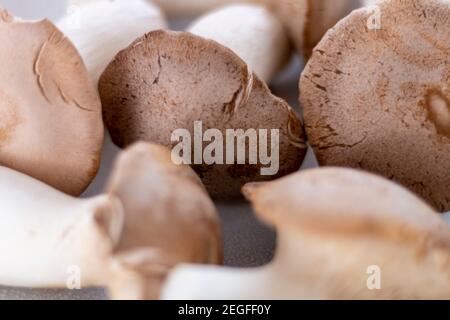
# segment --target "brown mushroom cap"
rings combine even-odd
[[[194,121],[202,121],[204,131],[210,128],[222,130],[224,138],[226,129],[270,129],[280,129],[280,165],[279,176],[295,171],[301,166],[306,150],[297,146],[303,141],[303,133],[300,121],[286,103],[272,95],[266,85],[248,71],[247,65],[233,52],[217,43],[185,32],[154,31],[146,35],[118,54],[113,62],[106,69],[100,80],[99,88],[104,110],[104,119],[115,143],[122,148],[140,139],[167,146],[177,145],[171,142],[171,135],[175,129],[188,129],[193,136]],[[260,169],[264,165],[217,165],[209,166],[205,164],[195,167],[212,196],[224,198],[239,196],[241,188],[246,182],[273,179],[277,176],[261,176]]]
[[[0,59],[3,63],[0,73],[0,164],[27,174],[71,195],[80,195],[95,176],[98,169],[103,138],[103,129],[100,100],[81,59],[74,47],[50,21],[29,22],[16,20],[4,10],[0,9],[0,37],[2,44],[0,50]]]
[[[315,151],[320,165],[333,166],[345,166],[365,169],[383,175],[408,187],[423,197],[441,211],[450,210],[450,41],[450,3],[437,0],[395,0],[383,2],[379,5],[382,21],[380,30],[368,30],[368,22],[373,12],[363,9],[354,12],[331,30],[317,47],[301,78],[300,87],[300,99],[304,108],[305,124],[309,140]]]
[[[140,298],[158,298],[159,287],[168,270],[176,264],[181,262],[190,263],[216,264],[222,262],[222,246],[220,224],[218,214],[199,178],[189,166],[178,166],[172,163],[170,151],[163,147],[146,143],[136,143],[121,154],[115,165],[113,174],[107,188],[108,193],[120,199],[124,207],[125,221],[122,236],[114,252],[120,265],[119,272],[125,275],[124,270],[143,278],[138,282],[144,291]],[[120,282],[120,288],[113,281],[112,288],[122,294],[124,282]],[[118,277],[119,281],[125,280]]]
[[[322,232],[341,234],[372,234],[381,236],[398,238],[403,237],[409,241],[414,242],[429,236],[436,240],[435,243],[446,243],[450,246],[450,233],[448,227],[432,208],[408,190],[379,176],[352,169],[330,167],[326,168],[307,170],[297,173],[270,183],[249,184],[243,188],[248,199],[252,201],[255,210],[265,221],[281,230],[285,228],[307,229]]]

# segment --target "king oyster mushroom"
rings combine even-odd
[[[34,179],[7,168],[0,166],[0,191],[2,207],[0,214],[0,285],[46,288],[63,288],[72,280],[78,281],[81,288],[93,286],[105,286],[109,288],[110,296],[116,299],[150,299],[159,297],[159,289],[169,269],[181,262],[206,263],[220,263],[222,259],[222,248],[218,217],[214,206],[197,176],[188,166],[176,166],[171,162],[169,150],[159,146],[139,143],[122,152],[118,160],[106,194],[92,199],[77,199],[64,194]]]
[[[163,288],[162,299],[258,299],[262,300],[279,299],[450,299],[450,228],[431,207],[402,187],[378,176],[350,169],[326,168],[303,171],[274,182],[248,185],[243,189],[260,218],[278,230],[278,244],[274,260],[267,266],[251,269],[244,269],[191,265],[179,266],[171,272]]]

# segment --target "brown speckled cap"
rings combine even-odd
[[[316,48],[301,78],[300,87],[300,97],[304,110],[307,134],[321,165],[330,166],[345,166],[365,169],[401,183],[417,193],[442,212],[450,209],[450,84],[450,2],[441,0],[393,0],[380,3],[381,29],[368,28],[373,11],[366,9],[355,11],[329,32]]]
[[[223,198],[236,197],[240,195],[240,188],[247,182],[272,179],[297,170],[302,163],[305,153],[302,125],[292,109],[282,100],[273,96],[265,84],[248,71],[247,65],[233,52],[215,42],[184,32],[154,31],[135,41],[131,46],[119,53],[103,74],[100,80],[99,88],[104,110],[104,119],[115,143],[122,148],[136,141],[142,140],[169,146],[179,144],[171,142],[172,132],[177,129],[187,129],[193,138],[194,121],[203,121],[203,132],[210,128],[220,129],[225,137],[225,129],[270,129],[280,129],[280,169],[277,176],[262,176],[260,172],[261,164],[251,165],[197,165],[195,169],[213,196]]]
[[[0,38],[2,42],[0,50],[0,59],[2,66],[0,73],[0,164],[27,174],[71,195],[80,195],[95,176],[98,169],[103,138],[103,128],[100,99],[75,48],[52,23],[46,20],[35,22],[18,21],[0,8]]]

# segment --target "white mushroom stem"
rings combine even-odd
[[[79,270],[80,283],[83,287],[103,285],[108,277],[107,270],[108,259],[120,237],[123,223],[123,212],[121,203],[114,197],[105,196],[84,200],[73,198],[53,189],[42,183],[22,174],[0,166],[0,193],[1,197],[0,224],[0,283],[4,285],[30,287],[65,287],[71,275],[76,277]]]
[[[147,0],[153,2],[160,6],[163,11],[170,16],[178,16],[182,15],[187,16],[192,16],[200,14],[221,6],[224,5],[233,3],[242,2],[242,0],[188,0],[190,1],[182,0]]]
[[[263,6],[247,4],[240,4],[225,7],[201,17],[197,20],[189,27],[188,31],[201,37],[214,40],[232,50],[248,64],[250,69],[256,73],[263,81],[270,82],[273,78],[287,62],[290,54],[290,46],[289,39],[281,21],[276,16]]]
[[[62,31],[68,36],[78,49],[85,63],[93,81],[97,83],[100,76],[108,64],[118,52],[126,47],[130,44],[137,38],[148,32],[159,29],[165,29],[167,25],[165,18],[159,8],[147,1],[143,0],[96,0],[90,1],[70,0],[67,15],[60,20],[57,24]]]
[[[279,243],[277,253],[273,262],[264,267],[251,269],[237,269],[221,267],[190,265],[182,265],[173,270],[162,290],[162,299],[169,300],[265,300],[288,299],[415,299],[440,299],[450,295],[450,288],[446,280],[450,274],[445,265],[448,254],[438,251],[431,253],[424,263],[417,263],[417,251],[406,245],[383,243],[369,236],[363,236],[351,238],[329,236],[324,240],[324,236],[305,233],[285,232],[279,235]],[[381,290],[370,290],[371,266],[380,267]]]

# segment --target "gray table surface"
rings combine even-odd
[[[222,221],[224,240],[225,264],[230,266],[243,267],[251,267],[263,265],[272,259],[276,241],[276,236],[273,230],[259,222],[254,216],[248,204],[225,204],[217,203]],[[0,287],[0,300],[5,299],[107,299],[107,295],[104,289],[60,290],[12,288]],[[47,17],[53,20],[65,12],[65,0],[0,0],[0,6],[6,8],[16,15],[29,19],[35,19]],[[298,101],[298,80],[302,67],[302,62],[295,56],[290,64],[271,86],[274,93],[288,101],[300,113]],[[88,197],[101,193],[111,170],[112,164],[119,150],[112,143],[108,137],[105,142],[101,167],[97,177],[83,196]],[[302,169],[310,168],[318,166],[313,154],[310,149]],[[171,21],[171,29],[182,30],[188,24],[189,20],[183,21]],[[444,216],[450,224],[450,213]]]

